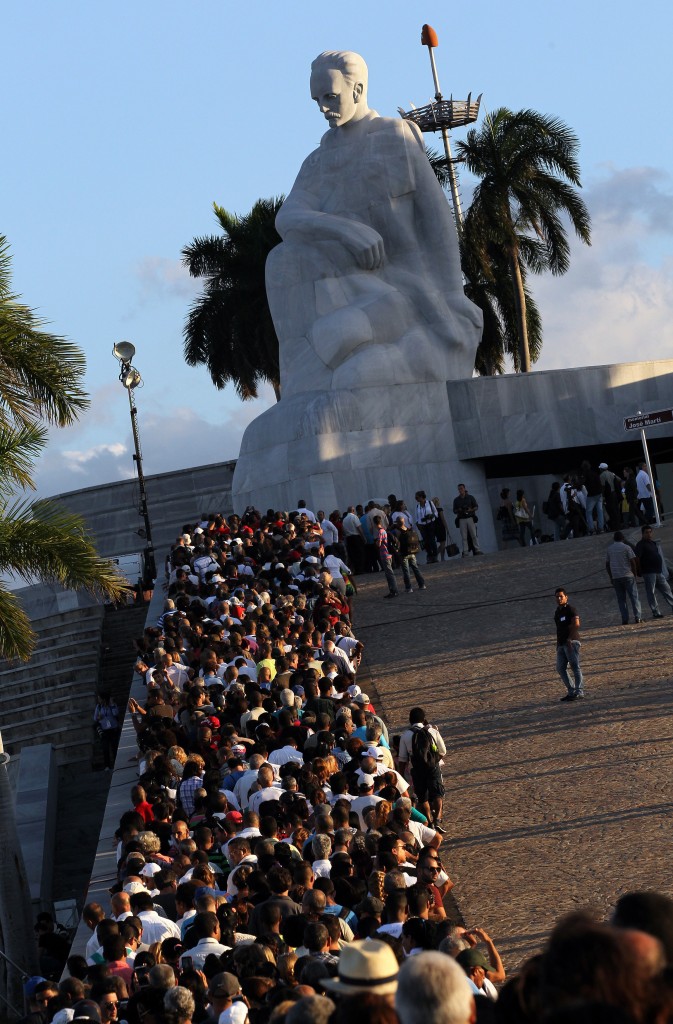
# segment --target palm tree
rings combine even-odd
[[[531,363],[531,349],[526,311],[525,270],[540,273],[547,270],[560,275],[567,271],[569,264],[569,245],[562,217],[566,215],[580,240],[590,245],[590,218],[586,207],[573,186],[580,187],[579,166],[577,159],[578,140],[563,122],[528,109],[513,113],[504,107],[485,117],[481,128],[469,130],[466,142],[457,142],[458,156],[478,179],[469,214],[472,218],[471,239],[474,260],[480,265],[487,279],[494,246],[500,251],[508,266],[516,315],[520,369],[528,373]]]
[[[5,236],[0,234],[0,424],[24,425],[41,421],[63,427],[72,423],[89,407],[89,399],[82,387],[85,365],[84,355],[79,348],[66,340],[43,330],[44,324],[30,308],[21,303],[11,290],[10,259],[9,245]]]
[[[285,197],[256,201],[249,214],[239,217],[214,204],[215,214],[224,234],[195,239],[182,253],[184,263],[193,277],[206,279],[203,293],[192,306],[183,330],[185,360],[190,366],[205,364],[216,387],[221,390],[228,382],[233,384],[240,398],[244,400],[257,397],[260,382],[271,382],[278,401],[280,397],[280,380],[278,342],[267,302],[265,284],[265,265],[268,254],[281,240],[275,228],[275,217]]]
[[[475,360],[475,371],[481,375],[492,375],[505,372],[505,356],[511,357],[516,372],[520,371],[520,357],[517,309],[511,284],[508,261],[502,247],[492,242],[485,248],[487,260],[481,259],[482,248],[474,244],[472,235],[474,220],[469,210],[464,222],[460,240],[462,269],[465,276],[465,295],[483,311],[483,329]],[[536,362],[542,346],[542,325],[539,309],[526,284],[527,271],[523,266],[522,275],[524,287],[527,333],[531,362]]]
[[[64,426],[75,422],[90,403],[82,385],[86,359],[79,348],[66,340],[42,330],[43,322],[11,292],[10,253],[6,238],[0,234],[0,576],[15,576],[26,582],[58,583],[69,589],[85,589],[116,599],[128,589],[112,562],[99,557],[92,541],[88,538],[83,520],[51,500],[28,501],[18,493],[33,486],[32,465],[47,443],[47,424]],[[0,658],[28,660],[35,646],[35,636],[18,600],[5,584],[0,582]]]
[[[86,365],[83,354],[76,346],[43,330],[41,320],[11,292],[9,249],[5,237],[0,235],[0,578],[17,577],[27,582],[55,582],[72,589],[85,588],[116,599],[129,589],[112,562],[100,558],[86,533],[84,521],[55,502],[46,500],[27,501],[21,491],[34,487],[32,469],[47,440],[46,424],[61,426],[74,422],[90,403],[81,385]],[[0,948],[23,969],[35,973],[37,959],[25,870],[14,822],[11,794],[0,742],[0,814],[3,824],[0,860]],[[29,659],[37,639],[15,594],[4,583],[0,583],[0,659]],[[7,999],[21,1008],[21,979],[13,974],[6,985]]]

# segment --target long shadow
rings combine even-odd
[[[462,849],[481,846],[487,843],[499,843],[564,834],[583,828],[592,828],[602,825],[613,825],[623,822],[659,816],[663,817],[668,816],[673,808],[673,803],[665,803],[646,807],[628,808],[617,811],[608,811],[583,817],[541,824],[533,824],[500,831],[484,832],[475,835],[456,838],[451,843],[451,850]]]

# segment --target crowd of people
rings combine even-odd
[[[302,504],[290,515],[207,516],[184,528],[169,554],[164,612],[136,643],[145,699],[128,701],[138,746],[138,775],[116,835],[117,878],[107,907],[90,902],[82,914],[91,932],[84,955],[70,955],[65,979],[58,983],[53,922],[42,923],[43,976],[28,980],[26,1024],[117,1024],[355,1024],[462,1024],[479,1020],[585,1020],[664,1021],[673,1001],[664,964],[673,961],[673,903],[660,896],[655,908],[636,894],[629,916],[608,926],[578,915],[557,925],[544,951],[508,981],[498,949],[484,927],[464,927],[449,894],[453,888],[443,846],[443,739],[420,706],[410,708],[407,727],[393,736],[360,683],[363,645],[357,636],[349,565],[354,553]],[[116,718],[103,698],[95,714],[102,732]]]
[[[544,519],[551,524],[551,535],[535,525],[535,509],[530,507],[524,489],[516,489],[516,501],[511,498],[511,489],[503,488],[500,494],[500,504],[496,517],[501,526],[503,541],[516,540],[522,546],[533,545],[552,540],[556,541],[613,531],[655,522],[655,501],[661,513],[663,508],[657,483],[651,481],[645,462],[639,463],[635,469],[625,466],[620,477],[604,461],[596,467],[584,460],[577,474],[566,474],[561,481],[554,481],[541,509]]]

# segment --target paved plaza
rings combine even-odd
[[[492,935],[509,970],[539,949],[555,920],[566,912],[589,906],[605,916],[621,893],[635,888],[657,888],[673,895],[669,864],[673,797],[673,616],[660,598],[664,619],[652,620],[641,582],[644,624],[624,626],[604,567],[609,535],[473,557],[427,566],[428,590],[381,601],[386,589],[382,576],[359,577],[355,629],[364,644],[373,693],[390,726],[400,729],[412,704],[422,704],[447,741],[444,860],[454,881],[457,906],[467,926],[481,925]],[[580,614],[586,701],[558,703],[565,690],[555,671],[554,587],[563,585]],[[657,532],[669,560],[673,557],[673,524]],[[629,530],[632,543],[641,535]]]

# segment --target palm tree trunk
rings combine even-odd
[[[520,265],[517,250],[512,249],[509,256],[510,269],[516,310],[519,341],[519,371],[527,373],[531,368],[526,315],[526,302]]]
[[[0,737],[0,821],[2,825],[2,839],[0,843],[0,945],[7,957],[20,967],[29,977],[37,974],[38,959],[33,927],[33,914],[20,844],[16,827],[14,803],[6,767],[7,757],[3,752],[2,741]],[[11,966],[3,962],[4,970],[0,967],[5,999],[18,1009],[23,1008],[23,989],[21,975]]]

